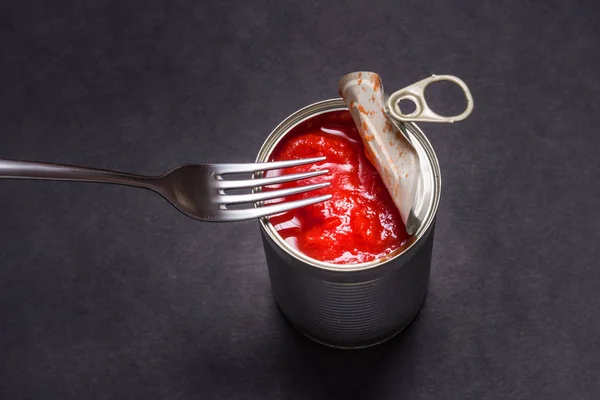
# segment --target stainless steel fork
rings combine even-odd
[[[327,170],[241,180],[233,179],[227,180],[222,177],[228,174],[253,173],[286,168],[324,161],[325,157],[315,158],[265,163],[231,164],[201,164],[180,166],[160,176],[147,176],[128,174],[120,172],[65,165],[20,161],[0,160],[0,178],[35,179],[107,183],[125,185],[148,189],[160,194],[179,210],[190,217],[203,221],[220,222],[228,222],[252,219],[269,216],[330,199],[332,195],[324,195],[300,200],[284,202],[262,207],[262,201],[279,198],[322,188],[330,184],[327,182],[271,191],[262,191],[244,194],[227,194],[225,190],[251,189],[310,178],[328,173]],[[232,209],[228,206],[248,203],[254,207]]]

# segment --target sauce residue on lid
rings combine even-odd
[[[383,258],[397,249],[409,238],[399,212],[376,170],[366,157],[364,145],[350,113],[343,110],[328,112],[315,116],[297,125],[282,138],[272,153],[270,161],[289,160],[311,157],[326,156],[327,160],[321,163],[291,168],[281,171],[270,171],[266,176],[328,169],[330,174],[296,182],[269,186],[265,191],[329,181],[331,185],[323,189],[287,197],[284,201],[306,198],[329,193],[334,196],[330,200],[273,216],[269,220],[281,237],[291,246],[307,256],[320,261],[338,264],[356,264]]]

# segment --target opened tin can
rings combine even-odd
[[[418,185],[418,200],[413,209],[421,223],[418,229],[401,247],[385,258],[366,263],[350,265],[339,265],[324,263],[308,257],[290,246],[281,238],[267,217],[259,221],[274,298],[282,312],[293,326],[311,339],[330,346],[345,348],[357,348],[371,346],[389,339],[404,329],[417,314],[426,296],[430,270],[436,212],[440,201],[441,181],[439,165],[431,144],[420,129],[413,122],[398,122],[398,126],[412,143],[419,155],[421,174]],[[306,120],[320,114],[348,109],[343,99],[330,99],[313,104],[294,113],[282,122],[268,137],[259,152],[256,162],[266,162],[280,140],[297,125]]]

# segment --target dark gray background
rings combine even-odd
[[[294,332],[281,317],[273,302],[256,222],[210,225],[186,218],[155,194],[117,186],[0,180],[0,398],[13,399],[507,399],[594,399],[600,397],[600,324],[599,215],[600,171],[597,160],[600,83],[600,6],[592,1],[348,1],[330,5],[317,1],[148,1],[3,2],[0,6],[0,158],[79,164],[155,175],[180,163],[252,161],[266,135],[286,116],[309,103],[337,96],[337,80],[348,71],[371,70],[380,73],[389,92],[435,73],[451,73],[464,79],[472,90],[477,108],[468,120],[452,125],[422,124],[437,152],[443,173],[443,198],[439,212],[429,297],[419,317],[405,333],[387,344],[363,351],[338,351],[316,345]],[[432,93],[437,105],[459,111],[451,95]]]

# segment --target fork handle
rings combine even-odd
[[[152,177],[129,174],[113,171],[58,164],[43,163],[23,161],[4,160],[0,159],[0,178],[30,179],[43,180],[73,181],[118,184],[156,190],[158,177]]]

